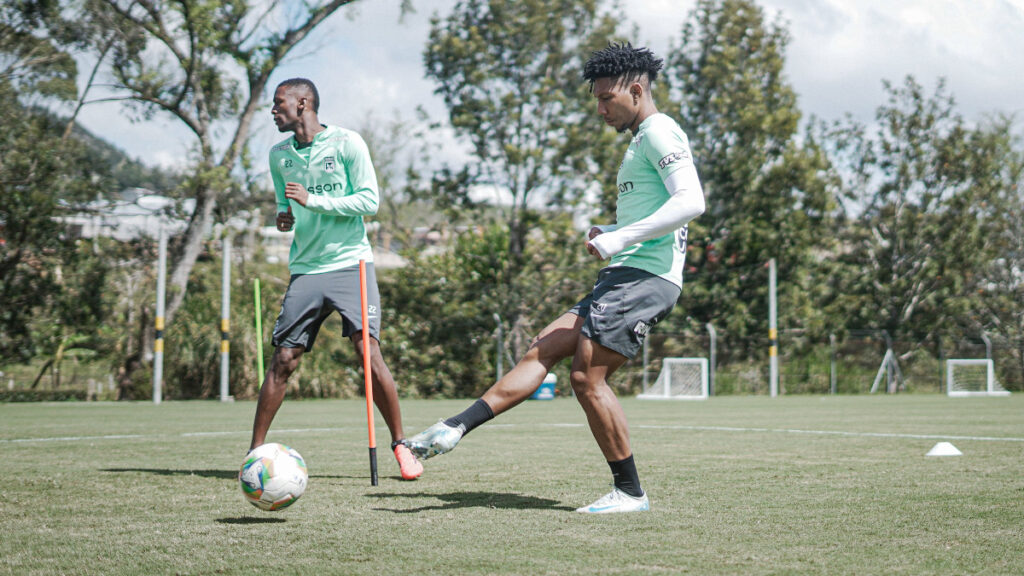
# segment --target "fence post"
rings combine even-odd
[[[713,325],[709,321],[705,326],[709,333],[709,391],[708,389],[709,396],[713,396],[715,388],[715,375],[717,362],[716,359],[716,347],[717,334]]]
[[[230,272],[232,239],[230,234],[226,234],[222,240],[222,287],[221,338],[220,354],[221,358],[220,373],[220,402],[226,402],[232,399],[229,394],[230,341],[229,337],[230,331]]]
[[[503,375],[503,356],[504,352],[503,347],[503,330],[501,318],[497,313],[493,313],[493,318],[497,324],[496,337],[496,375],[495,382],[499,381]]]
[[[165,308],[167,240],[166,232],[162,225],[159,232],[158,249],[158,269],[157,284],[154,353],[153,386],[153,404],[160,404],[162,400],[163,365]]]
[[[770,360],[770,397],[776,397],[779,393],[778,337],[777,334],[777,300],[776,296],[777,282],[776,260],[773,258],[769,260],[769,342],[770,346],[769,350]]]
[[[830,394],[835,395],[837,392],[837,354],[836,337],[834,333],[829,333],[830,351]]]

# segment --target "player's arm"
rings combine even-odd
[[[671,233],[680,228],[705,211],[705,203],[702,188],[695,167],[690,163],[668,175],[663,182],[670,196],[664,204],[649,216],[626,226],[595,235],[592,228],[588,250],[592,247],[597,253],[602,259],[610,258],[626,247]]]
[[[315,213],[340,216],[366,216],[376,214],[379,206],[379,195],[377,179],[370,157],[368,148],[362,138],[355,137],[348,140],[342,150],[339,160],[346,171],[348,176],[350,193],[342,197],[336,197],[325,195],[309,195],[305,207]]]
[[[271,156],[270,163],[270,171],[274,188],[277,208],[276,224],[279,231],[290,231],[294,223],[294,216],[292,215],[289,201],[285,194],[286,185],[282,177],[279,172],[277,165]]]
[[[650,215],[638,221],[594,237],[587,245],[588,252],[603,259],[610,258],[629,246],[669,234],[681,228],[705,210],[703,193],[686,136],[678,127],[661,123],[648,130],[640,151],[660,176],[669,196],[668,200]]]

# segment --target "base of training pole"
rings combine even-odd
[[[369,450],[370,465],[371,475],[371,486],[378,486],[377,456],[375,447],[371,447]]]

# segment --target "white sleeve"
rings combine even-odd
[[[628,246],[662,236],[683,227],[694,218],[703,213],[705,209],[703,191],[694,167],[675,171],[663,181],[671,197],[650,216],[628,225],[602,234],[594,238],[591,243],[599,252],[603,259],[610,258]]]

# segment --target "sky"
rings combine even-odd
[[[798,105],[805,115],[833,121],[847,115],[869,124],[877,107],[884,103],[883,79],[898,85],[909,73],[931,93],[939,77],[945,78],[947,90],[955,99],[958,111],[970,121],[980,121],[994,113],[1016,113],[1018,128],[1024,121],[1024,0],[758,0],[770,22],[780,17],[790,33],[785,74],[798,96]],[[400,0],[360,0],[325,22],[271,78],[271,86],[288,77],[303,76],[313,79],[321,93],[320,121],[359,130],[388,123],[396,118],[412,122],[420,105],[437,121],[446,117],[442,100],[433,94],[434,85],[423,77],[422,56],[432,14],[448,14],[456,0],[413,0],[417,13],[400,18]],[[132,124],[116,102],[85,106],[79,118],[85,127],[147,165],[169,167],[184,166],[193,138],[175,122],[161,116],[145,124]],[[634,45],[644,45],[663,56],[679,43],[683,25],[696,0],[620,0],[630,21],[638,27]],[[254,151],[265,149],[281,138],[271,123],[269,93],[265,95],[267,104],[254,121]]]

